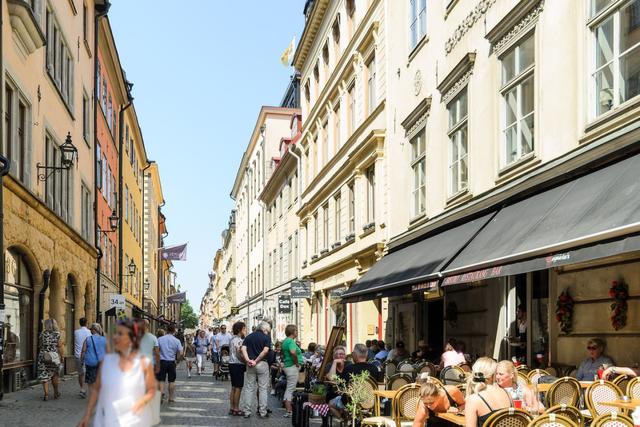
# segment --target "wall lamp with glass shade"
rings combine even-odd
[[[43,165],[39,163],[37,165],[38,176],[37,177],[39,181],[46,181],[50,175],[57,171],[68,171],[71,167],[78,156],[77,148],[73,145],[70,132],[69,132],[63,144],[59,147],[60,155],[60,166],[53,166]]]

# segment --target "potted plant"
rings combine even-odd
[[[327,392],[325,384],[319,383],[314,384],[308,397],[309,402],[316,404],[326,403],[326,394]]]
[[[352,375],[350,381],[348,382],[341,378],[336,378],[335,382],[337,390],[344,396],[348,396],[349,400],[345,405],[347,411],[350,415],[352,420],[352,427],[357,425],[356,421],[361,411],[361,405],[370,398],[371,388],[369,384],[369,373],[365,371],[356,375]]]

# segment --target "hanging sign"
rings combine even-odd
[[[310,298],[312,297],[311,286],[311,281],[296,280],[291,283],[291,298],[295,299]]]
[[[109,298],[109,307],[124,310],[126,306],[126,303],[125,296],[120,294],[112,294]]]
[[[278,312],[282,314],[287,314],[291,313],[291,296],[287,295],[279,295],[278,298]]]

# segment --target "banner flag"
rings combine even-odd
[[[187,261],[187,243],[184,244],[170,247],[161,248],[161,257],[163,260],[182,261]]]
[[[293,37],[290,43],[281,56],[280,61],[283,66],[287,67],[290,65],[291,61],[291,57],[294,51],[295,43],[295,37]]]

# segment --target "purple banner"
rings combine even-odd
[[[163,260],[182,261],[186,261],[187,251],[187,244],[186,244],[171,247],[167,248],[162,248],[161,253],[161,257]]]

